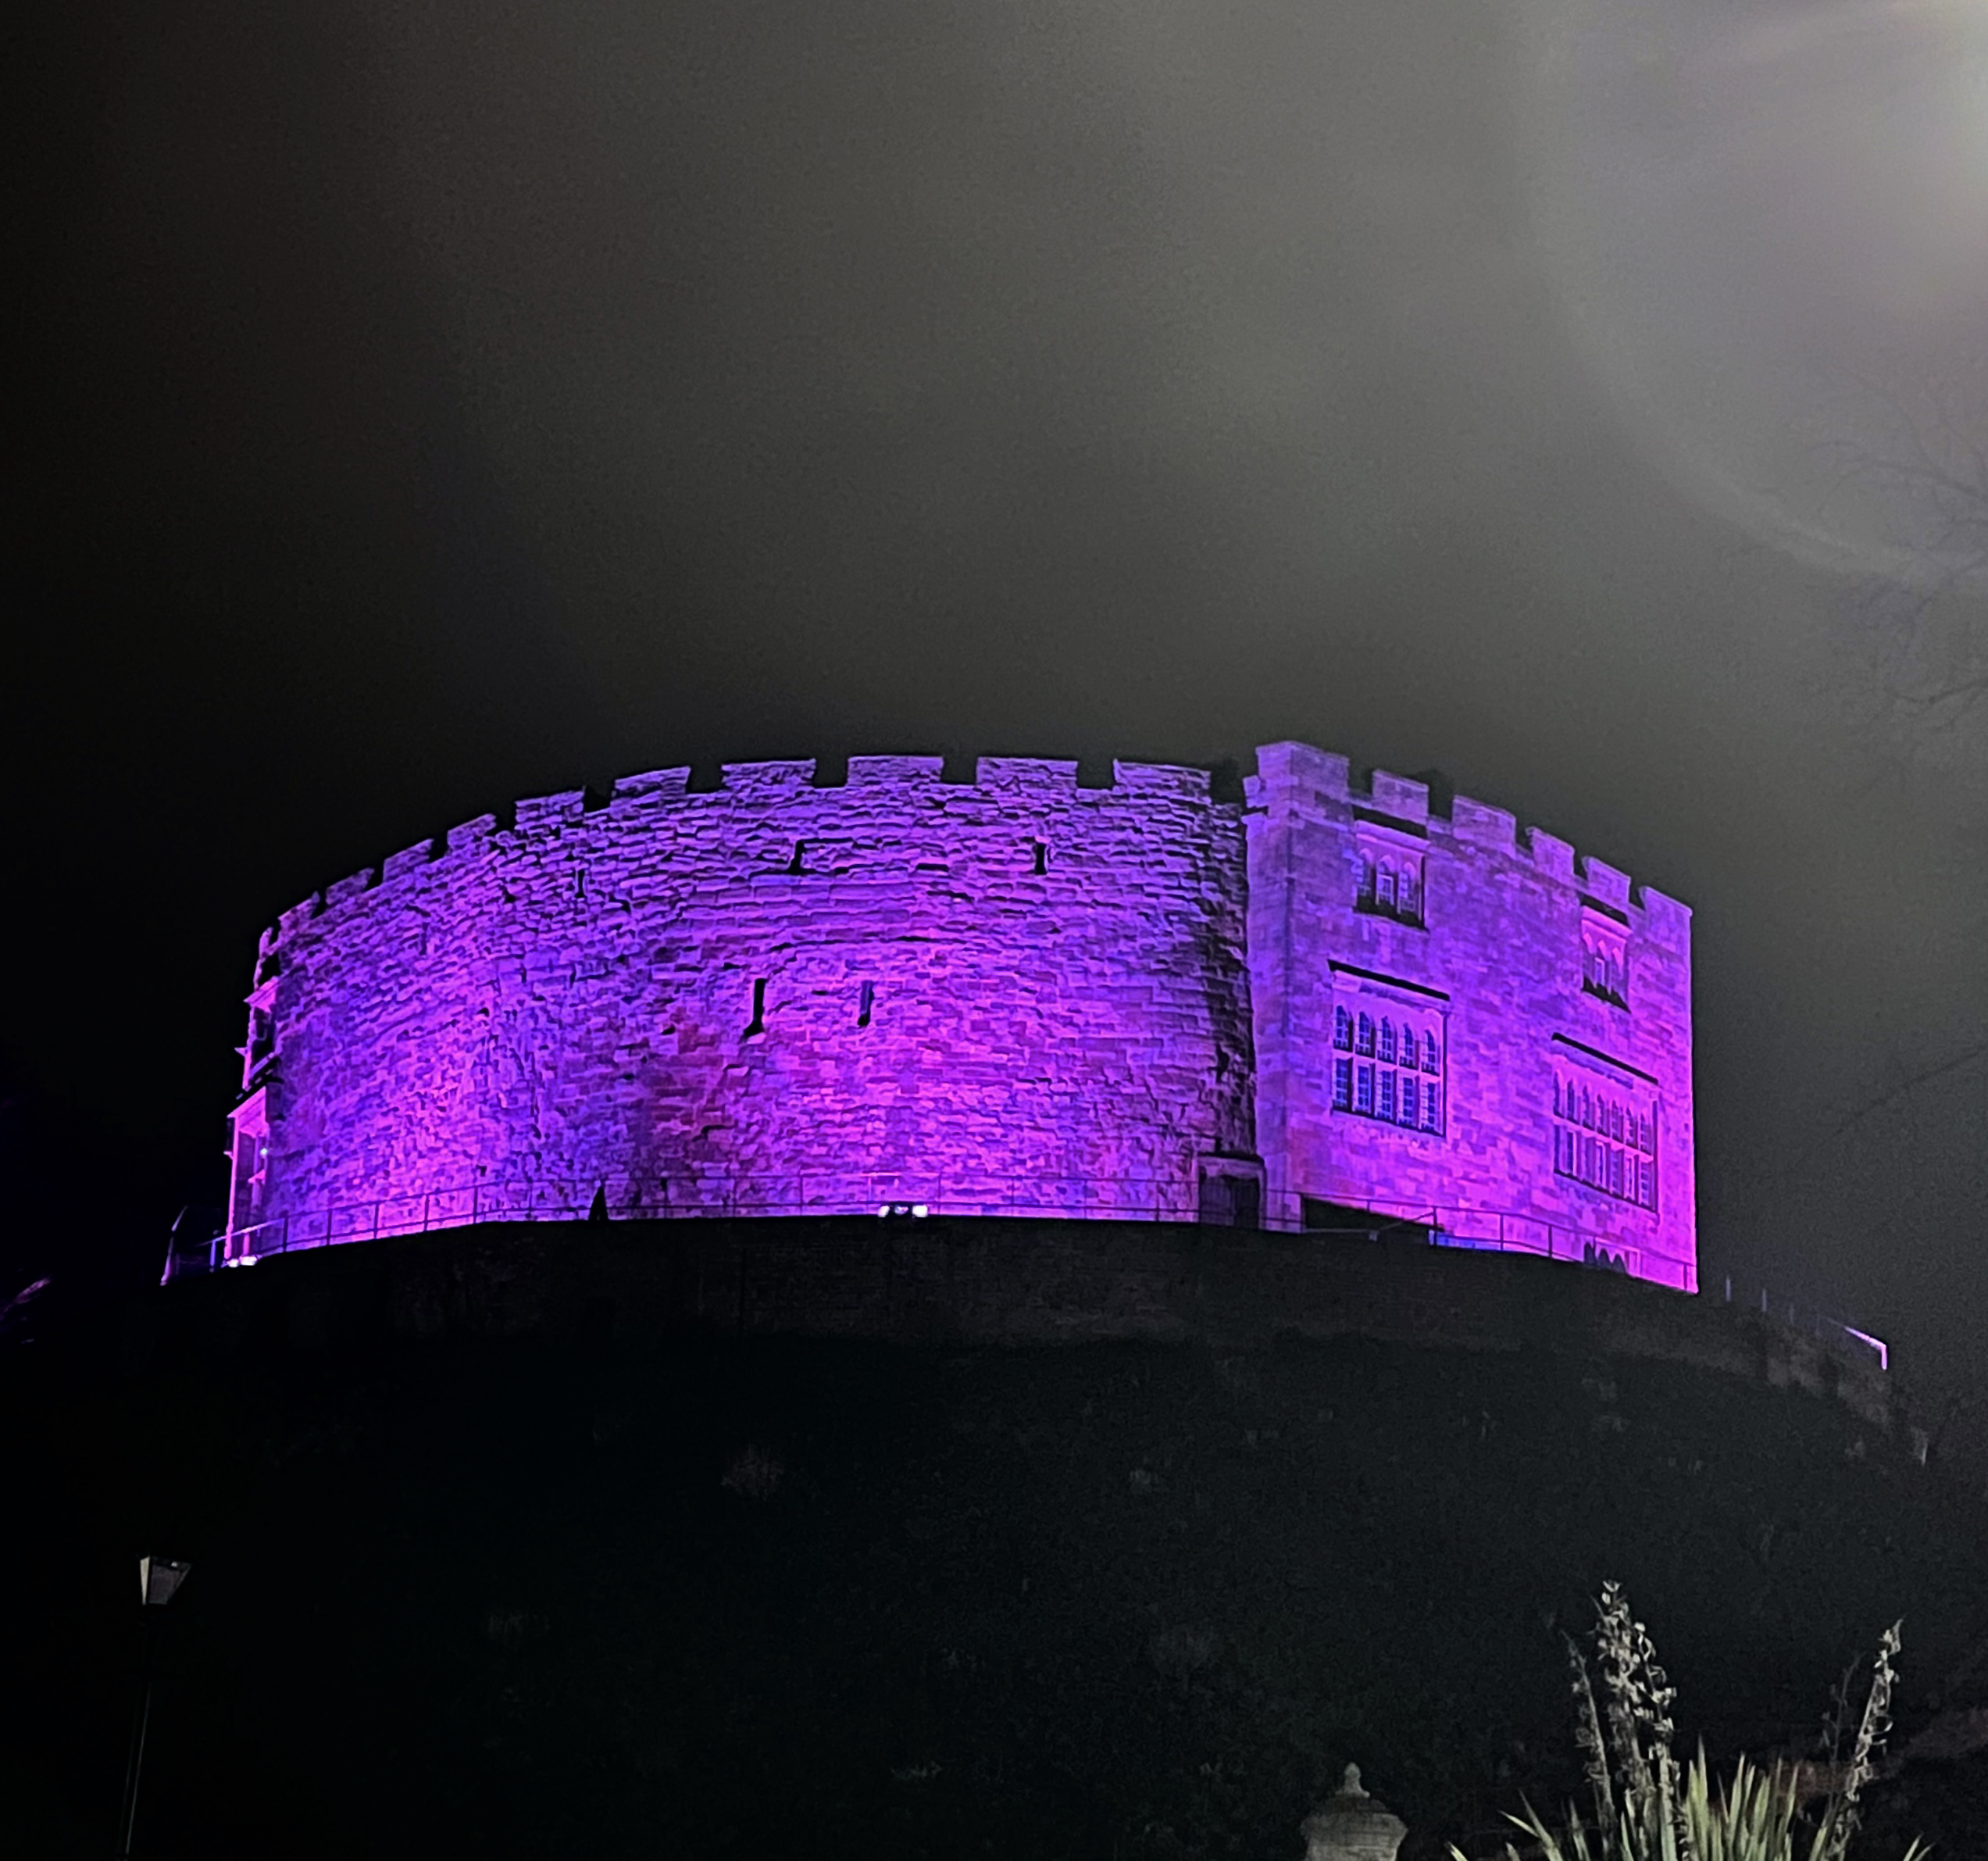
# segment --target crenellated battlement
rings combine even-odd
[[[593,796],[584,788],[517,800],[507,827],[487,813],[389,855],[379,866],[363,868],[285,910],[266,935],[273,945],[405,884],[442,877],[432,871],[560,840],[597,822],[603,837],[634,827],[654,827],[669,811],[751,811],[784,802],[832,811],[838,802],[861,813],[879,799],[898,796],[950,803],[976,795],[1026,802],[1094,806],[1104,797],[1235,809],[1212,797],[1211,773],[1206,767],[1115,761],[1105,784],[1080,784],[1077,759],[990,756],[964,758],[952,773],[942,755],[893,754],[849,756],[845,763],[805,759],[723,764],[715,786],[695,789],[690,765],[619,777],[605,796]]]
[[[1463,795],[1452,798],[1446,816],[1432,810],[1428,784],[1377,769],[1361,772],[1346,756],[1286,742],[1258,750],[1258,774],[1247,783],[1249,807],[1259,813],[1313,808],[1336,818],[1353,818],[1362,809],[1440,842],[1521,861],[1572,892],[1583,893],[1630,916],[1636,927],[1668,948],[1688,948],[1689,907],[1632,879],[1631,876],[1540,827],[1524,824],[1510,811]]]
[[[820,758],[723,764],[716,787],[693,790],[690,766],[622,776],[596,806],[584,788],[517,800],[508,828],[487,813],[405,848],[328,887],[282,913],[273,930],[276,941],[442,863],[488,856],[498,847],[563,836],[575,823],[602,816],[609,828],[655,818],[659,809],[732,808],[841,795],[860,802],[874,794],[989,795],[1063,802],[1103,795],[1232,806],[1212,799],[1210,771],[1201,766],[1114,761],[1108,785],[1080,786],[1077,759],[984,756],[965,759],[965,776],[948,777],[945,758],[932,755],[851,755],[834,782],[823,783]],[[1251,810],[1296,805],[1308,791],[1316,806],[1363,807],[1410,829],[1520,859],[1572,889],[1584,890],[1614,908],[1649,917],[1648,934],[1673,943],[1688,925],[1690,909],[1542,828],[1523,824],[1510,811],[1459,794],[1444,815],[1432,812],[1428,784],[1382,770],[1358,770],[1347,756],[1287,742],[1260,749],[1258,773],[1246,779],[1247,805]]]

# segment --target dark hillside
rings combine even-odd
[[[1940,1705],[1988,1704],[1983,1516],[1834,1402],[1671,1364],[1318,1341],[1245,1352],[1151,1342],[980,1350],[775,1338],[623,1342],[597,1334],[577,1341],[377,1341],[316,1353],[252,1338],[238,1353],[85,1373],[51,1340],[11,1353],[0,1383],[10,1524],[4,1536],[4,1791],[11,1853],[107,1853],[129,1713],[137,1551],[190,1556],[195,1571],[167,1623],[139,1851],[153,1858],[862,1855],[1138,1856],[1295,1854],[1298,1820],[1351,1759],[1412,1826],[1410,1854],[1573,1781],[1559,1630],[1584,1631],[1600,1581],[1622,1577],[1681,1688],[1683,1726],[1722,1752],[1808,1735],[1842,1666],[1905,1616],[1904,1730]],[[1988,1856],[1979,1773],[1908,1772],[1897,1812],[1956,1857]],[[1972,1696],[1940,1688],[1972,1666]]]

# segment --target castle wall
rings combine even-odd
[[[1578,1259],[1597,1248],[1634,1275],[1696,1290],[1689,910],[1540,830],[1522,834],[1510,813],[1457,797],[1447,818],[1431,811],[1424,784],[1380,773],[1356,785],[1345,758],[1287,743],[1258,751],[1259,774],[1249,783],[1249,942],[1258,1079],[1258,1127],[1272,1217],[1301,1223],[1306,1198],[1434,1218],[1450,1234]]]
[[[602,1188],[613,1209],[823,1210],[914,1199],[963,1211],[1013,1206],[1193,1216],[1201,1159],[1252,1152],[1254,1073],[1244,952],[1244,870],[1238,805],[1214,802],[1205,771],[1120,763],[1110,788],[1079,787],[1075,764],[983,759],[971,782],[946,781],[937,758],[852,758],[845,784],[816,788],[809,763],[730,766],[714,791],[690,792],[685,770],[626,779],[596,805],[580,791],[519,804],[512,827],[485,817],[343,882],[285,915],[264,941],[252,1009],[267,1020],[241,1109],[234,1226],[273,1223],[290,1244],[587,1203]]]
[[[1676,1288],[1696,1288],[1689,911],[1502,811],[1462,798],[1433,811],[1423,784],[1380,772],[1356,782],[1344,758],[1289,743],[1262,748],[1246,805],[1215,801],[1205,771],[1119,763],[1108,786],[1080,785],[1075,763],[984,758],[959,782],[934,758],[857,758],[831,786],[807,763],[732,766],[706,791],[677,769],[519,804],[512,825],[486,816],[344,881],[282,916],[259,957],[236,1132],[231,1254],[588,1207],[601,1195],[612,1213],[816,1213],[906,1202],[955,1213],[1133,1215],[1298,1228],[1347,1205],[1437,1224],[1447,1238],[1603,1262]]]

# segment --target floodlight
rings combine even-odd
[[[141,1604],[164,1606],[169,1602],[190,1571],[190,1563],[147,1556],[139,1559]]]

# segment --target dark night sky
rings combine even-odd
[[[1963,3],[1639,9],[1619,0],[1353,0],[1347,5],[758,4],[215,4],[43,14],[12,29],[10,513],[24,570],[0,705],[11,821],[0,1191],[11,1272],[157,1257],[166,1222],[188,1198],[216,1199],[241,994],[257,928],[316,886],[506,798],[682,761],[907,748],[1212,759],[1292,735],[1508,805],[1696,908],[1703,1269],[1828,1307],[1893,1338],[1908,1375],[1940,1390],[1983,1388],[1988,1150],[1988,749],[1976,710],[1918,702],[1943,680],[1988,674],[1988,602],[1902,450],[1925,407],[1988,439],[1988,139],[1978,108],[1988,27]]]

